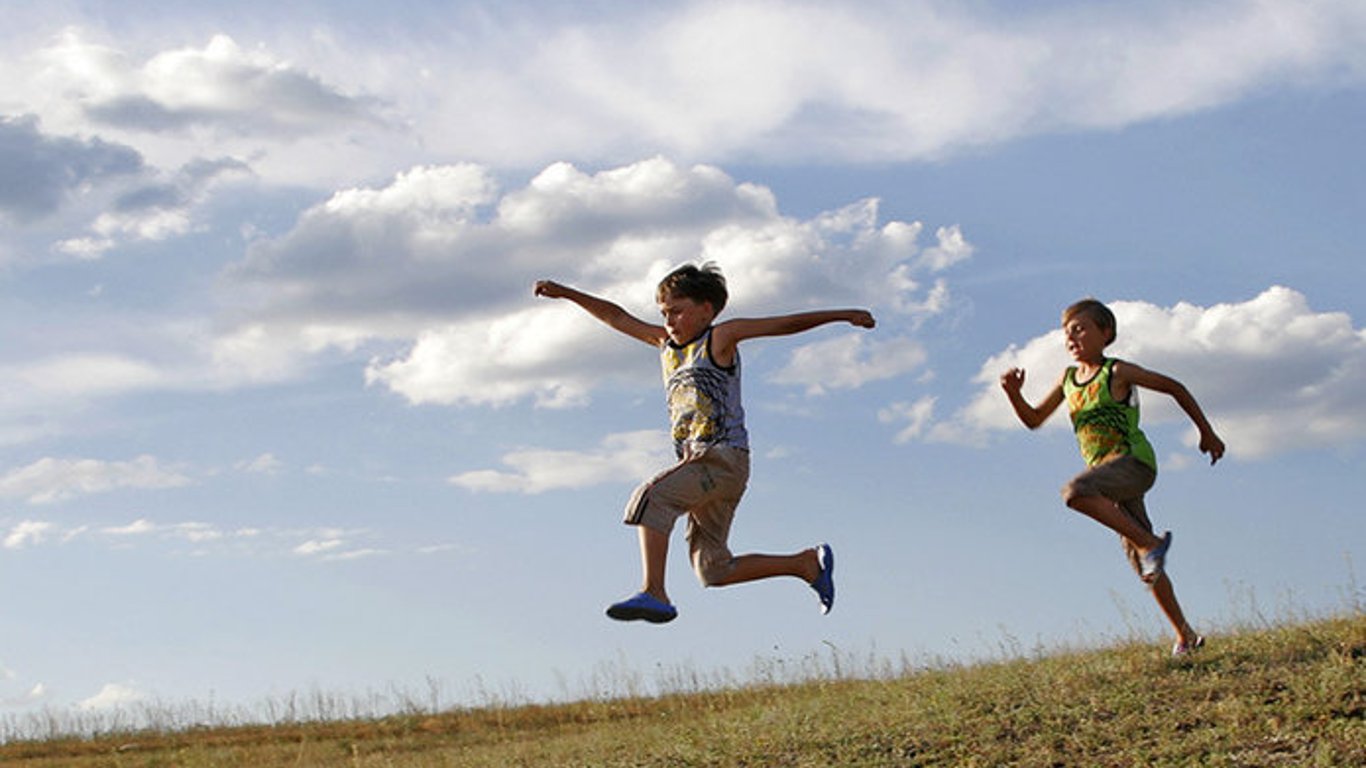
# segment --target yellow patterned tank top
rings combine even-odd
[[[1111,390],[1111,382],[1114,359],[1106,359],[1098,373],[1085,383],[1077,382],[1077,366],[1069,367],[1064,377],[1063,390],[1081,453],[1089,467],[1114,457],[1127,455],[1135,457],[1156,470],[1157,464],[1154,450],[1139,426],[1138,392],[1132,389],[1126,401],[1121,402],[1114,399]]]

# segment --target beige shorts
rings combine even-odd
[[[703,585],[711,585],[728,575],[733,566],[733,556],[728,546],[728,536],[737,506],[746,488],[750,470],[749,451],[722,446],[711,446],[677,463],[639,486],[632,495],[625,510],[624,522],[631,525],[640,525],[669,534],[680,516],[687,516],[686,537],[693,567]]]
[[[1153,532],[1153,527],[1146,510],[1144,495],[1155,483],[1156,471],[1140,460],[1130,456],[1125,456],[1090,467],[1072,479],[1062,490],[1064,500],[1087,496],[1101,496],[1114,502],[1147,532]],[[1127,539],[1120,537],[1127,557],[1135,571],[1142,575],[1139,553]]]

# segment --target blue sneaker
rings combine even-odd
[[[1172,533],[1168,531],[1163,534],[1158,546],[1141,556],[1140,561],[1140,577],[1146,583],[1151,584],[1161,576],[1164,571],[1165,559],[1172,542]]]
[[[623,621],[642,620],[653,623],[668,623],[677,617],[677,611],[675,607],[659,600],[648,593],[641,592],[629,598],[611,605],[606,609],[606,615],[612,619]]]
[[[816,549],[820,572],[811,585],[818,595],[822,614],[828,614],[832,608],[835,597],[835,588],[833,580],[834,558],[832,547],[825,543],[821,543]]]

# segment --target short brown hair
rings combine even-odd
[[[696,302],[710,302],[716,315],[721,312],[728,300],[726,281],[719,268],[714,262],[706,262],[700,265],[689,264],[676,268],[659,282],[656,293],[656,301],[661,302],[670,297],[686,298]]]
[[[1086,315],[1103,331],[1108,331],[1109,338],[1107,345],[1114,342],[1117,335],[1117,321],[1112,311],[1103,303],[1093,298],[1085,298],[1071,305],[1063,312],[1062,319],[1064,324],[1077,315]]]

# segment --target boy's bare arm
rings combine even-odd
[[[803,332],[828,323],[845,322],[862,328],[874,328],[875,320],[869,311],[858,309],[841,309],[839,310],[823,310],[758,318],[739,318],[723,322],[717,327],[725,326],[727,334],[737,342],[749,338],[789,335]]]
[[[1215,463],[1225,454],[1225,444],[1216,434],[1196,399],[1182,383],[1168,376],[1141,367],[1125,361],[1115,361],[1114,374],[1124,383],[1170,395],[1188,416],[1199,431],[1199,450],[1211,456],[1211,464]]]
[[[653,346],[661,346],[667,339],[667,332],[663,326],[648,323],[632,315],[617,304],[550,280],[536,281],[534,288],[534,295],[550,298],[563,298],[575,303],[594,317],[616,330]]]
[[[740,341],[752,338],[790,335],[800,333],[829,323],[846,322],[855,326],[870,329],[877,323],[870,311],[859,309],[832,309],[758,318],[736,318],[716,325],[712,334],[712,354],[719,364],[726,365],[734,356],[734,350]]]
[[[1038,428],[1053,414],[1063,401],[1061,379],[1037,406],[1029,404],[1021,392],[1025,377],[1025,371],[1021,368],[1013,368],[1001,376],[1000,382],[1014,411],[1023,424],[1032,430]]]

